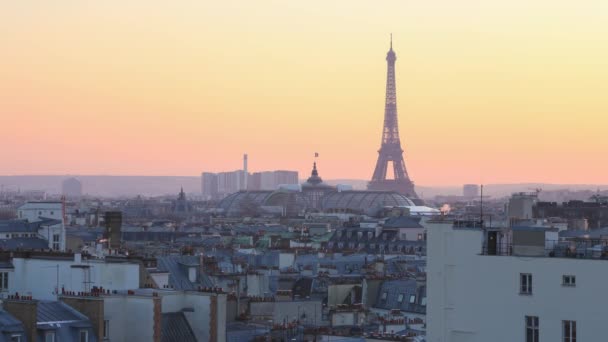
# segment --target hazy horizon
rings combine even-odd
[[[148,196],[155,196],[176,195],[183,186],[185,193],[200,194],[201,190],[201,181],[200,176],[153,176],[87,175],[30,175],[28,176],[0,176],[0,187],[5,190],[44,190],[49,194],[56,195],[61,193],[61,182],[68,177],[75,177],[81,181],[83,188],[83,193],[91,196],[110,197],[127,197],[139,195]],[[556,184],[534,183],[513,183],[511,184],[484,184],[484,194],[496,198],[507,196],[514,192],[526,191],[530,192],[539,187],[546,191],[561,190],[568,189],[572,191],[587,190],[595,191],[597,189],[608,190],[608,185],[598,184]],[[431,198],[437,195],[462,195],[462,184],[439,186],[416,184],[416,190],[422,198]],[[351,184],[355,190],[365,189],[368,181],[361,179],[324,179],[328,183],[333,185],[340,184]]]
[[[62,177],[66,179],[72,177],[76,178],[83,177],[145,177],[152,178],[156,177],[161,178],[196,178],[200,181],[201,175],[182,175],[160,174],[145,175],[139,174],[59,174],[0,174],[0,178],[21,177]],[[535,181],[521,181],[523,182],[480,183],[440,184],[419,184],[415,182],[417,187],[426,187],[449,188],[455,187],[462,188],[463,185],[468,184],[487,185],[491,186],[502,185],[529,185],[544,184],[552,186],[608,186],[608,183],[558,183]],[[365,182],[369,182],[369,179],[357,178],[332,178],[326,179],[322,177],[325,182],[334,184],[340,181]],[[300,172],[299,179],[302,182],[306,181],[309,175],[302,175]],[[228,171],[236,171],[234,170],[225,170]],[[271,171],[275,170],[267,170]]]

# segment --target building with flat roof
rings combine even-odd
[[[597,341],[608,335],[608,327],[605,323],[603,310],[608,304],[605,294],[605,284],[608,280],[606,269],[608,252],[605,241],[579,238],[560,239],[556,228],[528,227],[517,227],[505,229],[458,226],[447,220],[427,221],[427,282],[427,341],[434,342],[480,341]]]

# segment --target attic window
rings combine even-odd
[[[424,306],[426,306],[427,300],[426,296],[425,298],[424,296],[421,301],[421,305]]]
[[[410,295],[409,302],[410,304],[414,304],[416,299],[416,296],[414,295]]]
[[[398,303],[402,303],[403,301],[404,296],[403,294],[399,294],[398,298],[397,302],[398,300]]]
[[[382,300],[386,300],[387,298],[387,292],[383,292],[381,298]]]

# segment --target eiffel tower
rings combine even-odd
[[[368,184],[368,190],[395,191],[404,195],[412,199],[417,199],[418,197],[415,192],[414,185],[408,175],[405,164],[399,136],[396,100],[395,67],[396,55],[392,48],[392,34],[391,37],[390,49],[386,56],[387,66],[386,99],[385,104],[384,124],[381,147],[375,169],[371,180]],[[389,162],[392,162],[394,179],[387,179],[387,171]]]

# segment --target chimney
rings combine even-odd
[[[93,328],[94,333],[97,337],[97,341],[103,341],[104,312],[104,299],[98,297],[94,298],[90,297],[84,297],[62,296],[60,300],[89,318]]]
[[[27,338],[28,341],[37,341],[37,308],[38,300],[9,299],[4,301],[3,306],[4,309],[17,319],[23,323]]]

